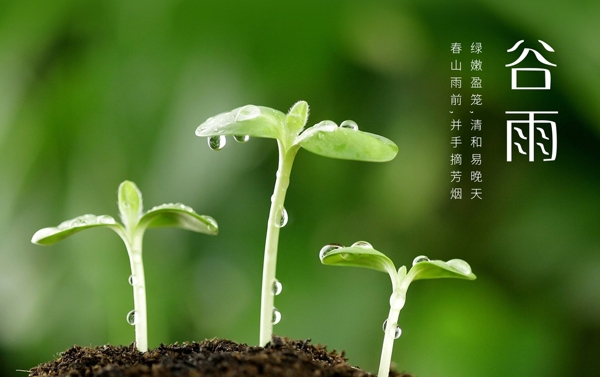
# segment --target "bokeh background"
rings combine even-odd
[[[375,164],[327,159],[301,150],[297,156],[286,201],[290,222],[281,232],[278,277],[284,287],[275,304],[284,316],[275,333],[328,345],[329,349],[345,350],[351,364],[376,372],[391,288],[388,277],[375,271],[321,266],[317,256],[322,245],[367,240],[401,266],[421,254],[437,259],[461,258],[470,262],[478,281],[426,281],[413,284],[399,322],[404,335],[396,341],[393,358],[397,368],[423,377],[564,376],[593,376],[600,370],[600,27],[600,3],[552,1],[303,1],[143,1],[3,0],[0,4],[0,375],[12,375],[46,361],[72,345],[130,344],[135,334],[124,318],[133,305],[127,254],[118,236],[107,230],[86,231],[49,248],[30,244],[34,231],[85,213],[117,215],[116,189],[125,178],[138,183],[147,206],[180,201],[218,220],[221,232],[216,238],[175,229],[147,231],[144,252],[147,282],[150,345],[221,337],[256,345],[258,339],[259,296],[265,228],[277,161],[276,142],[256,139],[215,152],[193,130],[208,117],[250,103],[286,111],[300,98],[311,104],[310,125],[325,119],[356,121],[362,130],[387,136],[400,146],[395,161]],[[450,201],[449,63],[451,42],[482,42],[483,118],[483,200]],[[506,162],[506,110],[558,110],[558,159],[554,162]],[[552,62],[552,91],[519,93],[510,90],[510,70],[504,66],[517,58],[505,51],[521,38]],[[556,52],[547,54],[536,41],[547,41]],[[460,58],[468,63],[468,49]]]

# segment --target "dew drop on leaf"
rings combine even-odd
[[[217,136],[213,136],[208,138],[208,144],[210,148],[211,149],[216,151],[220,150],[224,148],[226,144],[226,137],[223,135],[219,135]]]
[[[236,142],[240,143],[244,143],[248,141],[249,141],[250,137],[249,135],[234,135],[233,137]]]
[[[273,308],[272,324],[278,324],[281,320],[282,315],[281,314],[278,310],[277,308]]]
[[[372,245],[369,243],[365,241],[358,241],[351,245],[351,247],[353,247],[368,248],[373,249]]]
[[[136,323],[136,315],[135,310],[132,310],[128,312],[126,317],[127,321],[130,325],[135,325]]]
[[[345,128],[356,131],[359,129],[357,124],[354,121],[350,120],[346,120],[342,122],[339,127],[341,128]]]
[[[272,291],[272,292],[274,296],[275,296],[279,295],[282,291],[282,285],[276,278],[273,284]]]
[[[102,216],[98,216],[96,220],[98,224],[114,224],[116,223],[114,219],[112,217],[105,215],[100,215]]]
[[[399,326],[396,325],[396,328],[394,334],[394,339],[398,339],[401,335],[402,331]],[[385,334],[387,327],[387,318],[383,323],[383,324],[382,328]]]
[[[321,259],[321,262],[328,254],[337,249],[339,249],[343,247],[342,245],[338,244],[330,244],[325,246],[320,250],[319,254],[319,258]]]
[[[256,118],[256,117],[260,116],[261,112],[259,108],[257,106],[251,105],[247,105],[239,109],[235,117],[235,122],[239,122]]]
[[[413,261],[412,264],[414,266],[419,263],[422,262],[426,262],[431,260],[426,256],[422,255],[421,256],[417,256]]]
[[[459,259],[452,259],[445,263],[451,267],[463,274],[468,275],[472,273],[472,270],[470,266],[466,261]]]

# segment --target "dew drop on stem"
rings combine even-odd
[[[343,246],[339,244],[330,244],[328,245],[327,245],[322,248],[321,249],[319,253],[319,258],[322,260],[330,253],[335,250],[338,249],[342,248]]]
[[[422,262],[426,262],[431,260],[426,256],[423,255],[415,257],[412,263],[412,266],[414,266],[419,263]]]
[[[135,325],[136,323],[136,315],[135,310],[132,310],[128,312],[126,318],[127,322],[131,325]]]
[[[137,285],[137,278],[135,276],[131,275],[130,274],[128,281],[131,286],[133,286]]]
[[[272,291],[272,292],[274,296],[275,296],[279,295],[282,291],[282,285],[276,278],[273,284]]]
[[[399,326],[396,325],[396,328],[394,334],[394,339],[398,339],[401,335],[402,331]],[[383,323],[383,324],[382,328],[385,334],[387,327],[387,318]]]
[[[277,308],[273,308],[272,324],[274,325],[279,323],[281,320],[282,315],[281,314],[278,310]]]
[[[248,141],[249,141],[250,137],[249,135],[234,135],[233,137],[236,142],[240,143],[244,143]]]
[[[220,150],[224,148],[226,144],[226,137],[223,135],[219,135],[217,136],[213,136],[208,138],[208,144],[209,148],[216,151]]]
[[[354,121],[350,120],[346,120],[342,122],[339,127],[342,128],[350,129],[351,130],[356,131],[359,129],[357,124]]]
[[[275,226],[279,228],[282,228],[287,224],[288,220],[288,215],[286,210],[282,205],[279,210],[277,216],[277,218],[275,222]]]

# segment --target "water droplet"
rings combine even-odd
[[[371,244],[365,241],[358,241],[353,244],[352,245],[351,247],[370,248],[371,249],[373,248]]]
[[[430,260],[427,256],[421,255],[422,256],[418,256],[413,260],[412,265],[414,266],[419,263],[422,262],[430,261]]]
[[[282,206],[278,212],[277,219],[275,223],[275,227],[282,228],[287,224],[288,220],[288,215],[286,209]]]
[[[341,128],[345,128],[356,131],[357,129],[358,131],[358,126],[354,121],[350,120],[346,120],[342,122],[339,127]]]
[[[342,248],[343,246],[339,244],[330,244],[325,246],[320,250],[319,255],[319,257],[321,261],[330,253],[335,250]]]
[[[87,225],[85,221],[80,218],[76,218],[76,219],[71,220],[69,224],[69,227],[75,227]]]
[[[248,141],[249,141],[250,137],[249,135],[234,135],[233,137],[236,142],[240,143],[244,143]]]
[[[401,335],[402,331],[399,326],[396,325],[396,327],[394,335],[394,339],[398,339]],[[383,323],[382,330],[383,328],[384,333],[386,332],[387,324],[387,318]]]
[[[356,258],[356,254],[350,253],[342,253],[341,256],[344,260],[346,260],[350,261],[355,259]]]
[[[235,122],[239,122],[252,119],[257,117],[260,116],[261,111],[260,110],[257,106],[251,105],[247,105],[239,109],[235,117]]]
[[[276,278],[273,284],[272,291],[272,292],[274,296],[275,296],[279,295],[282,291],[282,285]]]
[[[466,261],[459,259],[453,259],[446,262],[447,264],[461,273],[468,275],[472,273],[472,270],[470,266]]]
[[[278,308],[273,308],[272,324],[274,325],[279,323],[281,320],[282,315],[281,314],[277,309]]]
[[[128,279],[129,284],[132,286],[133,286],[137,285],[138,281],[138,280],[135,276],[131,275],[130,275]]]
[[[181,209],[189,212],[194,212],[192,208],[186,205],[179,203],[177,203],[176,206]]]
[[[211,149],[216,151],[220,150],[224,148],[226,144],[226,137],[223,135],[219,135],[217,136],[213,136],[208,138],[208,144],[210,148]]]
[[[102,216],[98,216],[96,220],[98,224],[114,224],[116,223],[114,219],[112,217],[105,215],[100,215]]]
[[[127,313],[126,319],[129,324],[131,325],[135,325],[136,323],[136,314],[135,310],[131,310],[131,311]]]
[[[212,231],[216,231],[218,230],[218,226],[216,220],[213,219],[213,218],[206,216],[204,218],[209,224],[207,225],[208,229]]]

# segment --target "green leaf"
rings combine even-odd
[[[138,229],[144,229],[147,227],[155,228],[162,227],[175,227],[212,235],[218,234],[218,227],[217,223],[212,217],[208,216],[199,215],[192,210],[194,209],[179,203],[174,204],[164,204],[153,208],[144,214],[139,222]]]
[[[452,259],[447,262],[436,260],[419,262],[412,267],[407,276],[411,281],[427,279],[448,278],[454,278],[472,280],[476,279],[476,275],[472,273],[470,265],[462,259]]]
[[[128,229],[132,229],[136,226],[143,211],[143,206],[142,195],[140,191],[134,183],[130,181],[125,181],[120,184],[118,191],[118,204],[122,222]]]
[[[122,228],[122,226],[115,221],[113,217],[105,215],[97,216],[89,214],[65,221],[56,227],[49,227],[38,230],[33,236],[31,242],[40,245],[52,245],[73,234],[77,233],[86,229],[100,227]]]
[[[398,147],[390,140],[381,136],[361,131],[357,129],[342,127],[338,127],[333,121],[323,121],[308,129],[298,136],[294,143],[316,154],[322,155],[327,157],[351,160],[378,162],[382,162],[392,160],[396,155],[398,151]]]
[[[284,134],[284,128],[286,115],[279,111],[267,107],[247,105],[228,112],[217,115],[208,119],[197,128],[195,134],[200,137],[207,137],[223,135],[229,135],[236,136],[247,135],[253,137],[272,138],[282,140]]]
[[[392,261],[385,255],[377,250],[373,249],[371,245],[363,241],[359,241],[350,247],[343,247],[335,245],[326,246],[321,250],[320,257],[322,263],[326,265],[360,267],[372,269],[383,272],[391,273],[391,275],[396,275],[395,267]]]
[[[297,134],[303,129],[306,124],[308,117],[309,109],[308,104],[304,101],[299,101],[293,105],[286,116],[285,122],[288,132],[295,134]]]

